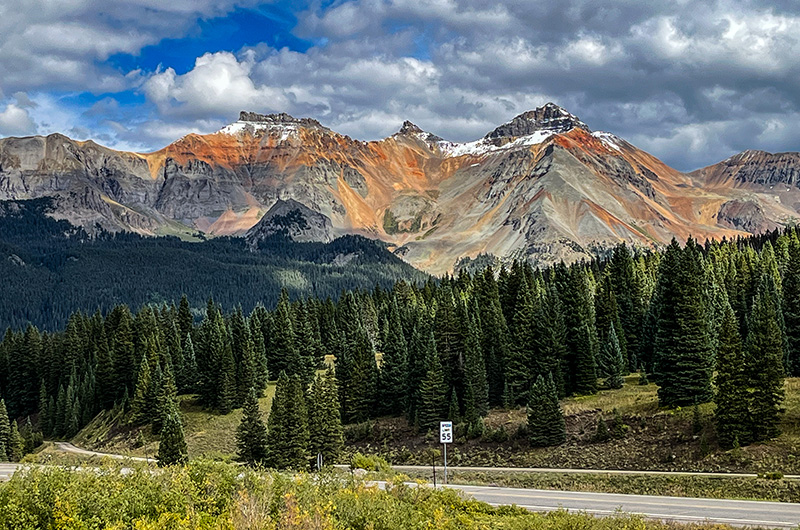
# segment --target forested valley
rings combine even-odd
[[[292,298],[337,296],[344,290],[381,285],[387,288],[400,279],[422,281],[426,276],[371,240],[357,236],[345,236],[328,243],[297,243],[278,234],[260,243],[257,250],[252,250],[243,238],[217,238],[196,242],[183,241],[175,237],[148,237],[130,233],[109,233],[98,228],[91,236],[82,229],[48,216],[53,210],[52,199],[45,198],[25,201],[0,201],[0,276],[3,282],[0,300],[0,329],[25,327],[29,322],[45,330],[63,329],[72,312],[101,310],[106,315],[116,304],[126,304],[130,307],[176,301],[185,293],[196,312],[201,312],[210,296],[227,308],[239,305],[249,312],[259,303],[273,309],[283,287]]]
[[[117,305],[106,313],[73,312],[62,332],[45,332],[32,325],[7,331],[0,346],[0,393],[11,417],[49,437],[69,438],[103,409],[124,410],[131,424],[152,424],[154,432],[179,429],[176,395],[193,393],[204,406],[224,413],[245,406],[245,418],[258,419],[257,399],[270,380],[279,380],[267,430],[255,420],[249,427],[264,444],[240,448],[241,458],[280,467],[305,468],[311,455],[321,452],[334,459],[341,444],[342,424],[357,423],[379,416],[403,416],[422,432],[453,418],[464,432],[479,432],[489,408],[528,406],[529,443],[533,446],[556,445],[564,441],[564,420],[557,400],[569,395],[586,395],[622,385],[622,377],[634,371],[657,383],[659,404],[670,408],[717,402],[716,433],[720,446],[730,448],[777,436],[786,376],[800,374],[800,238],[796,228],[759,237],[701,244],[689,239],[684,246],[675,241],[662,252],[635,252],[621,244],[608,259],[536,270],[521,261],[511,267],[417,283],[400,281],[387,288],[348,291],[337,299],[312,297],[292,301],[285,290],[273,310],[257,304],[250,313],[208,299],[200,320],[186,296],[177,303],[144,304],[134,312],[126,305]]]

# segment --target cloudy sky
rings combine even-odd
[[[362,140],[377,139],[395,132],[405,118],[436,134],[455,141],[473,140],[523,111],[553,100],[577,115],[593,129],[612,131],[683,171],[710,164],[747,148],[800,151],[800,8],[795,0],[753,0],[696,2],[689,0],[546,0],[399,0],[277,1],[265,3],[254,0],[13,0],[0,3],[0,136],[61,132],[78,139],[92,138],[112,147],[144,151],[159,148],[189,132],[211,132],[236,119],[239,109],[314,117],[336,130]]]

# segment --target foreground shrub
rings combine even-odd
[[[342,474],[294,475],[263,472],[222,463],[200,461],[181,467],[154,468],[143,465],[125,469],[112,465],[101,468],[75,471],[56,467],[35,468],[18,472],[8,484],[0,485],[0,530],[62,529],[163,530],[339,530],[416,530],[421,529],[462,530],[566,530],[570,529],[603,530],[659,530],[678,527],[644,522],[639,518],[620,515],[606,520],[586,515],[561,512],[533,514],[516,507],[495,508],[477,501],[465,499],[453,490],[435,490],[428,487],[409,485],[400,479],[388,482],[384,490]]]
[[[363,469],[369,471],[387,472],[385,473],[392,472],[392,467],[383,457],[376,455],[365,455],[359,452],[358,452],[353,455],[350,465],[351,469]]]

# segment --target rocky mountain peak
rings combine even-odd
[[[392,136],[402,136],[415,138],[427,143],[432,144],[442,141],[442,138],[426,131],[407,119],[402,125],[398,132]]]
[[[555,134],[567,132],[577,127],[591,132],[587,125],[583,123],[580,119],[554,103],[548,103],[542,106],[518,115],[509,122],[498,127],[486,135],[486,139],[516,138],[542,132]]]
[[[239,116],[239,120],[228,125],[222,128],[218,133],[235,135],[240,133],[247,132],[253,134],[260,131],[265,131],[269,133],[278,133],[284,139],[297,133],[297,130],[301,128],[310,129],[316,129],[324,131],[330,130],[319,123],[321,122],[311,118],[296,118],[286,113],[266,114],[261,114],[253,112],[241,111]]]
[[[275,234],[281,234],[298,242],[329,242],[333,239],[331,219],[326,216],[309,208],[303,204],[293,199],[284,200],[279,199],[250,230],[246,233],[245,237],[252,247],[257,247],[260,242]]]
[[[306,127],[314,127],[323,128],[319,121],[311,118],[296,118],[284,112],[272,114],[261,114],[253,112],[241,111],[239,117],[239,122],[244,122],[258,124],[281,125],[296,125]]]
[[[425,131],[419,127],[415,124],[408,120],[405,120],[397,134],[404,135],[424,133]]]

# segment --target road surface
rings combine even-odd
[[[0,463],[0,482],[4,482],[10,479],[10,478],[19,466],[18,464],[8,463]]]
[[[152,462],[156,462],[156,459],[152,458],[137,457],[114,454],[96,452],[83,449],[66,442],[54,442],[56,447],[59,451],[76,454],[87,456],[108,457],[113,459]]]
[[[714,478],[756,478],[757,474],[741,473],[711,472],[665,471],[617,470],[577,469],[545,468],[497,467],[463,466],[448,466],[448,475],[457,472],[517,473],[549,473],[582,474],[623,475],[679,476],[698,476]],[[400,472],[415,472],[431,474],[432,467],[421,465],[393,465],[392,470]],[[800,480],[800,475],[785,475],[783,479],[792,480]],[[443,468],[438,464],[436,468],[437,478],[443,476]],[[350,469],[350,465],[338,465],[333,466],[342,469]]]
[[[663,496],[629,495],[582,492],[572,492],[491,487],[451,485],[447,487],[460,490],[479,500],[494,505],[514,505],[534,511],[550,511],[562,508],[570,511],[583,512],[603,516],[612,515],[618,511],[642,515],[647,518],[667,521],[723,523],[738,526],[758,526],[772,528],[796,528],[800,522],[800,504],[790,503],[669,497]]]

